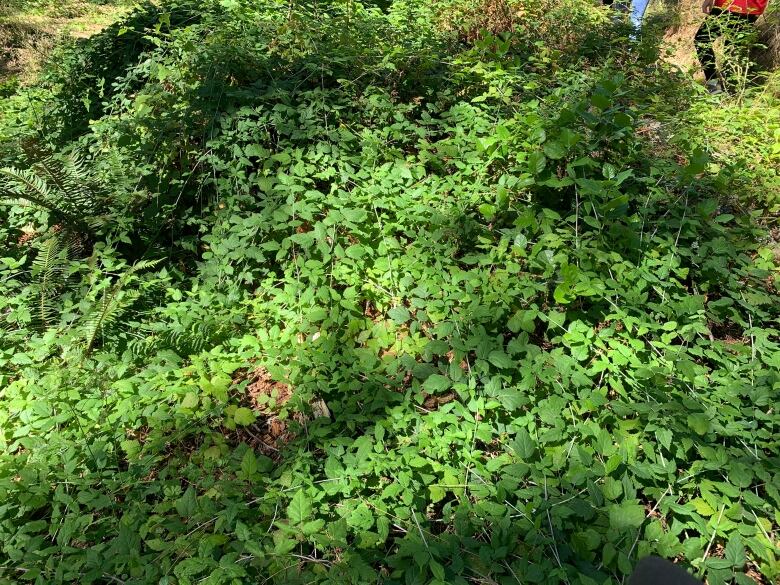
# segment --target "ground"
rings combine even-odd
[[[82,38],[93,35],[114,21],[129,9],[128,3],[123,1],[101,4],[76,0],[62,0],[42,6],[16,5],[11,4],[0,7],[0,82],[17,77],[23,84],[34,79],[48,53],[63,36]]]

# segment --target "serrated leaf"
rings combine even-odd
[[[437,503],[445,498],[447,493],[446,489],[438,485],[431,485],[429,487],[430,501],[433,503]]]
[[[296,525],[300,525],[310,518],[312,511],[312,503],[310,499],[303,490],[298,490],[291,500],[287,508],[287,515],[291,523]]]
[[[325,525],[325,519],[317,519],[304,523],[301,529],[303,534],[309,536],[318,533]]]
[[[237,425],[246,426],[250,425],[254,423],[257,418],[251,409],[244,407],[238,407],[233,416],[233,420]]]
[[[695,509],[700,515],[708,517],[714,515],[715,511],[704,499],[700,498],[695,498],[690,502],[694,507]]]
[[[730,564],[730,566],[736,569],[740,569],[746,564],[746,551],[741,537],[737,532],[731,535],[725,548],[724,557]]]
[[[478,206],[478,210],[481,215],[488,221],[492,220],[495,216],[497,211],[495,206],[491,204],[482,204]]]
[[[612,505],[609,509],[609,519],[610,527],[616,530],[634,529],[640,527],[644,521],[646,514],[643,506],[626,502],[626,503]]]
[[[522,330],[528,333],[533,333],[535,330],[535,320],[538,313],[534,310],[518,310],[508,322],[507,326],[513,333],[517,333]]]
[[[514,440],[511,445],[516,454],[523,460],[528,460],[532,458],[536,450],[536,444],[530,434],[525,428],[521,428],[516,434]]]
[[[195,488],[191,486],[188,487],[183,496],[176,500],[175,507],[180,516],[184,518],[188,518],[193,515],[197,507],[197,501]]]
[[[368,530],[372,528],[374,523],[374,517],[371,511],[365,503],[361,503],[353,509],[347,518],[348,525],[358,530]]]
[[[502,350],[494,350],[489,353],[488,357],[488,361],[496,367],[504,369],[511,368],[516,365],[514,361]]]
[[[182,400],[180,404],[181,408],[188,409],[192,409],[198,405],[199,399],[196,393],[192,392],[188,392]]]
[[[256,456],[252,449],[248,449],[244,455],[241,462],[241,470],[245,476],[245,477],[250,478],[259,471],[259,468]]]
[[[397,324],[402,324],[408,322],[410,318],[410,313],[405,307],[401,306],[397,306],[392,308],[387,312],[388,316],[392,320]]]
[[[561,304],[567,304],[576,298],[571,294],[571,290],[569,285],[565,284],[558,284],[554,290],[553,296],[556,303]]]
[[[656,429],[655,434],[656,438],[662,446],[668,450],[670,449],[673,436],[673,434],[670,430],[666,429]]]
[[[706,415],[699,413],[688,415],[687,419],[688,425],[695,432],[700,435],[705,435],[710,429],[710,423],[709,419]]]
[[[529,155],[528,159],[528,163],[529,171],[534,174],[539,174],[545,169],[547,162],[545,155],[540,151],[535,151]]]
[[[543,151],[546,156],[551,159],[555,160],[563,158],[566,154],[566,150],[564,146],[559,142],[555,141],[549,141],[544,144]]]
[[[430,394],[436,394],[448,389],[452,383],[448,377],[438,374],[433,374],[428,377],[422,385],[424,391]]]

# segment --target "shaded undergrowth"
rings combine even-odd
[[[307,583],[620,582],[647,553],[676,559],[712,582],[769,582],[777,575],[778,417],[777,258],[757,213],[729,207],[723,181],[706,152],[653,141],[655,119],[670,112],[647,97],[647,86],[674,94],[679,112],[697,94],[666,69],[648,67],[656,51],[651,37],[635,44],[605,22],[602,11],[576,5],[604,34],[583,54],[545,43],[546,29],[458,36],[440,28],[430,7],[396,1],[384,11],[361,7],[211,4],[178,2],[169,11],[149,8],[70,55],[79,76],[61,71],[51,94],[39,97],[54,133],[51,143],[89,161],[84,180],[110,192],[103,221],[74,246],[60,235],[76,229],[33,205],[4,207],[0,363],[0,581],[123,583]],[[79,87],[94,91],[95,66],[105,89],[79,104]],[[30,196],[11,176],[3,188]],[[103,46],[121,47],[98,66]],[[9,163],[30,162],[7,146]],[[101,190],[62,190],[76,197]]]

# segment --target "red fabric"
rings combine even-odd
[[[714,5],[715,6],[724,10],[745,14],[761,15],[765,10],[769,0],[715,0]]]

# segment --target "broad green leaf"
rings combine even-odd
[[[547,164],[547,159],[541,151],[536,151],[530,154],[528,158],[528,163],[529,171],[534,174],[538,174],[542,172],[545,168]]]
[[[180,404],[181,408],[187,409],[191,409],[196,407],[199,403],[199,399],[197,394],[193,392],[188,392],[182,400]]]
[[[353,509],[347,518],[348,525],[358,530],[368,530],[372,528],[374,524],[374,518],[373,514],[369,508],[365,503],[361,503]]]
[[[537,310],[518,310],[508,322],[507,326],[513,333],[517,333],[522,330],[532,334],[535,330],[535,321],[537,314]]]
[[[310,499],[303,490],[298,490],[293,496],[287,508],[287,515],[291,523],[297,525],[301,525],[302,524],[311,517],[312,509],[312,503]]]
[[[704,435],[708,433],[710,429],[710,420],[706,415],[699,413],[688,415],[687,419],[688,425],[693,431],[700,435]]]
[[[488,356],[488,361],[498,368],[506,369],[514,367],[516,364],[504,351],[500,350],[492,350]]]
[[[700,498],[694,498],[691,503],[699,514],[706,517],[712,516],[716,512],[704,499]]]
[[[258,462],[254,452],[252,449],[248,449],[244,455],[241,462],[241,470],[247,478],[249,478],[256,474],[259,470]]]
[[[566,154],[566,150],[564,146],[559,142],[555,141],[546,142],[543,148],[544,154],[550,159],[556,160],[563,158]]]
[[[251,409],[244,407],[240,407],[236,409],[233,417],[234,421],[237,425],[246,426],[250,425],[254,423],[257,418]]]
[[[390,309],[388,312],[388,316],[397,324],[403,324],[409,321],[410,317],[409,311],[404,307],[399,305]]]
[[[446,582],[445,570],[442,565],[435,560],[431,559],[429,565],[431,572],[436,579],[443,583]]]
[[[422,386],[423,390],[430,394],[436,394],[448,389],[452,383],[447,377],[439,374],[433,374],[426,379]]]
[[[622,530],[638,528],[644,522],[646,514],[644,507],[639,505],[626,502],[621,504],[615,504],[609,507],[609,519],[610,527],[617,530]]]
[[[529,460],[535,454],[536,448],[536,444],[529,433],[525,428],[521,428],[516,434],[514,440],[511,445],[513,449],[522,460]]]
[[[724,557],[730,564],[730,566],[736,569],[740,569],[746,564],[746,551],[741,537],[738,533],[734,533],[729,539],[725,548]]]

